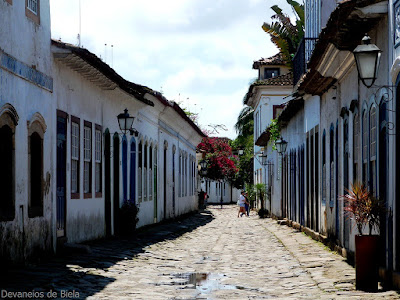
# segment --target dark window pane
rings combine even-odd
[[[280,75],[280,69],[278,68],[268,68],[264,69],[264,79],[266,79],[278,76]]]
[[[15,213],[14,201],[13,188],[14,184],[13,163],[13,148],[12,144],[13,140],[12,129],[8,126],[3,126],[0,130],[0,189],[1,193],[0,202],[0,220],[13,220]]]

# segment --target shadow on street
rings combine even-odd
[[[184,234],[192,231],[211,222],[214,218],[210,211],[205,210],[198,213],[179,219],[139,229],[134,236],[105,239],[84,243],[90,247],[90,253],[78,253],[79,249],[74,251],[68,250],[43,262],[22,267],[12,266],[0,274],[0,299],[18,295],[14,292],[32,292],[34,297],[25,294],[23,298],[58,298],[86,298],[93,295],[102,290],[109,284],[115,281],[114,274],[107,269],[118,263],[122,265],[124,260],[130,260],[145,252],[144,248],[159,242],[175,239]]]

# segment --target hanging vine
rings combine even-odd
[[[272,150],[276,150],[276,144],[275,146],[276,141],[280,138],[280,126],[277,119],[272,119],[270,124],[267,129],[269,132],[270,136],[270,140],[272,144]]]

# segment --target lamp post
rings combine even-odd
[[[264,183],[266,188],[267,184],[266,186],[266,180],[267,176],[266,167],[268,163],[267,159],[268,157],[266,151],[262,151],[260,154],[261,162],[261,164],[264,168]],[[264,207],[265,207],[265,205],[261,206]]]
[[[122,133],[125,134],[132,128],[133,120],[134,122],[134,117],[130,116],[127,109],[125,107],[124,112],[125,113],[122,113],[117,116],[119,127]]]
[[[287,141],[285,141],[281,136],[275,143],[278,153],[281,155],[286,152],[287,145]]]
[[[280,162],[278,170],[278,181],[280,178],[280,172],[279,172],[282,165],[282,156],[286,151],[287,145],[287,141],[286,141],[281,137],[279,137],[279,138],[275,143],[277,150],[277,151],[279,154]]]
[[[380,59],[382,51],[374,44],[371,44],[371,39],[366,33],[362,40],[363,45],[358,45],[353,51],[357,67],[359,77],[363,84],[368,88],[370,88],[376,80],[379,66]]]
[[[207,174],[207,162],[208,164],[207,160],[204,159],[200,161],[200,170],[201,176],[206,176]]]

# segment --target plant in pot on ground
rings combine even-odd
[[[355,238],[356,289],[373,291],[377,290],[378,278],[378,252],[379,236],[380,218],[385,212],[385,205],[383,201],[372,194],[364,184],[360,183],[353,183],[347,194],[341,197],[344,202],[344,210],[347,217],[354,220],[358,233]],[[365,227],[368,226],[368,234],[365,234]]]
[[[266,185],[262,183],[259,183],[254,185],[255,191],[258,198],[260,202],[260,208],[258,212],[258,214],[260,218],[264,218],[268,216],[269,212],[265,209],[264,200],[265,202],[266,189]]]

